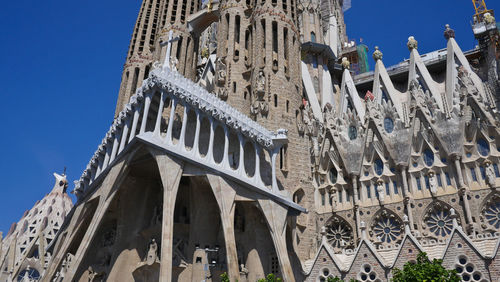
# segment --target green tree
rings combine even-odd
[[[260,279],[256,282],[280,282],[284,281],[282,279],[277,277],[273,274],[268,274],[266,278]]]
[[[227,272],[224,272],[224,273],[220,275],[220,281],[223,282],[230,282],[229,276],[228,276]]]
[[[417,256],[417,262],[408,262],[404,265],[403,270],[397,268],[393,269],[393,277],[392,281],[397,282],[457,282],[461,281],[455,270],[448,270],[442,266],[442,260],[435,259],[432,261],[429,260],[426,253],[422,252]]]
[[[346,282],[338,277],[328,277],[327,280],[327,282]],[[350,279],[349,282],[355,282],[358,280],[352,279]]]

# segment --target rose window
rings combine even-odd
[[[429,228],[430,232],[434,233],[437,236],[446,236],[450,234],[453,228],[453,221],[449,210],[442,209],[438,209],[430,213],[427,218],[426,223]]]
[[[373,226],[373,230],[377,239],[378,237],[382,242],[386,243],[390,243],[399,240],[402,234],[401,226],[394,218],[383,217],[377,221],[377,223]]]
[[[496,228],[500,228],[500,202],[494,202],[489,205],[484,211],[484,216],[487,222],[492,226]]]
[[[329,244],[336,250],[340,250],[353,245],[352,228],[342,219],[334,217],[329,225],[326,226],[326,237]]]

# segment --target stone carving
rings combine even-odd
[[[434,171],[430,170],[428,173],[428,177],[429,181],[430,191],[433,196],[437,196],[437,189],[438,185],[436,177]]]
[[[449,40],[451,38],[455,38],[455,32],[454,30],[450,28],[449,24],[446,24],[445,27],[444,36],[446,40]]]
[[[159,259],[157,254],[158,250],[158,246],[154,238],[150,241],[148,248],[147,256],[146,259],[146,263],[147,265],[151,265],[157,262],[158,263],[159,263]]]
[[[491,161],[487,160],[484,163],[486,177],[485,181],[486,180],[487,185],[488,185],[492,188],[494,188],[496,183],[496,174],[493,166],[492,165]]]
[[[498,230],[500,227],[500,196],[497,194],[493,194],[493,195],[489,197],[484,206],[483,209],[481,217],[481,221],[485,223],[482,224],[483,229],[487,229],[489,227],[495,228],[492,230]]]
[[[378,198],[381,205],[383,205],[385,200],[384,181],[379,179],[377,182],[377,187],[376,187],[378,194]]]
[[[90,282],[105,281],[105,273],[103,272],[98,272],[93,270],[92,266],[89,266],[88,270],[88,281]]]
[[[260,113],[261,115],[265,116],[268,114],[269,110],[269,106],[267,101],[265,101],[265,92],[266,78],[264,73],[261,69],[255,78],[254,89],[254,97],[255,99],[252,104],[251,110],[251,114],[255,116],[256,115]]]
[[[491,13],[488,12],[484,14],[483,19],[484,17],[484,22],[489,25],[490,24],[495,24],[496,22],[495,17],[492,16]]]
[[[344,69],[348,69],[350,68],[350,64],[349,60],[345,57],[343,57],[341,63],[341,64]]]
[[[216,67],[217,65],[217,73],[216,71],[217,78],[217,82],[219,85],[223,85],[226,81],[227,68],[225,62],[225,58],[217,58]]]
[[[170,63],[171,61],[171,70],[175,72],[177,72],[177,66],[179,62],[180,61],[176,58],[178,57],[171,56]]]
[[[410,51],[414,49],[417,49],[418,47],[418,41],[412,36],[411,35],[408,39],[407,46]]]
[[[219,87],[217,94],[218,98],[224,101],[226,101],[228,97],[228,92],[226,88],[225,87],[221,87],[220,89]]]
[[[379,47],[377,46],[375,46],[375,51],[374,51],[372,56],[375,61],[382,60],[383,54],[379,49]]]
[[[471,78],[469,73],[463,66],[459,66],[458,69],[458,76],[460,84],[461,85],[460,90],[462,94],[462,98],[463,97],[467,96],[467,94],[471,94],[475,96],[476,96],[480,93],[479,92],[477,88],[474,84]]]

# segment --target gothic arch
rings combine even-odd
[[[453,228],[453,218],[451,212],[452,207],[444,202],[443,201],[435,200],[428,205],[425,209],[421,220],[422,224],[423,235],[427,237],[431,237],[439,239],[448,237],[451,233]],[[457,221],[459,218],[457,215]]]
[[[382,208],[374,214],[372,218],[369,231],[372,241],[377,242],[388,245],[398,243],[403,239],[404,231],[403,221],[396,213],[391,210],[386,208]]]

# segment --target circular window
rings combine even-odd
[[[376,159],[378,160],[375,160],[374,165],[375,173],[378,175],[382,175],[384,166],[382,161],[380,159]]]
[[[389,117],[386,117],[384,120],[384,128],[387,133],[392,133],[394,128],[394,124],[393,120]]]
[[[426,149],[425,151],[424,149],[423,155],[424,159],[424,163],[428,166],[432,166],[432,165],[434,161],[434,154],[430,149]]]
[[[337,169],[336,171],[335,167],[331,167],[333,168],[330,168],[329,173],[329,179],[331,183],[331,184],[335,184],[337,181]]]
[[[348,130],[348,135],[350,139],[351,140],[355,140],[357,137],[357,130],[355,126],[350,126]]]
[[[479,139],[477,142],[477,147],[479,154],[481,154],[483,156],[488,156],[488,155],[490,151],[489,143],[485,140],[483,139]]]

